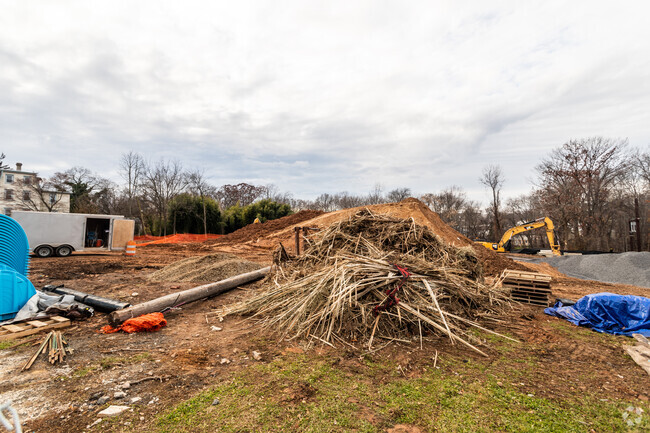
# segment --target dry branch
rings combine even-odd
[[[447,336],[452,343],[457,341],[484,355],[482,351],[467,340],[477,340],[466,331],[470,327],[486,330],[478,321],[502,314],[509,302],[503,292],[484,284],[481,266],[471,248],[459,248],[446,244],[428,228],[418,225],[412,220],[401,220],[364,210],[345,221],[337,223],[312,238],[303,255],[278,267],[277,271],[267,277],[267,289],[240,303],[227,307],[222,314],[250,314],[264,326],[278,331],[283,338],[301,338],[312,337],[328,343],[337,340],[365,341],[370,351],[375,334],[387,338],[410,341],[422,332]],[[410,276],[404,280],[396,265],[408,269]]]

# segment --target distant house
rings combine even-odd
[[[22,171],[22,163],[16,163],[16,169],[0,169],[0,212],[10,216],[12,210],[26,210],[48,212],[56,212],[69,213],[70,209],[70,192],[59,190],[50,185],[44,184],[35,172]]]

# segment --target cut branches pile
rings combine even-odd
[[[454,344],[461,344],[485,355],[477,346],[480,340],[467,331],[471,326],[492,333],[480,323],[489,319],[496,320],[510,305],[507,294],[497,288],[485,285],[480,264],[471,248],[459,248],[446,244],[428,228],[417,224],[412,220],[398,219],[362,210],[347,220],[333,225],[311,238],[303,255],[276,267],[266,280],[266,289],[250,298],[226,308],[222,313],[250,315],[267,328],[279,331],[283,338],[312,338],[328,344],[335,342],[361,342],[371,349],[374,338],[402,341],[412,341],[430,333],[446,336]]]

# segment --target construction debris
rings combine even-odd
[[[261,269],[256,270],[232,277],[213,283],[207,284],[189,289],[181,292],[169,294],[122,310],[117,310],[111,313],[109,317],[109,324],[115,327],[127,320],[145,314],[156,312],[160,312],[166,309],[174,307],[194,301],[216,295],[225,292],[243,284],[260,279],[269,273],[271,267],[266,267]]]
[[[54,364],[57,362],[63,362],[66,355],[72,353],[74,349],[66,348],[68,344],[60,331],[51,331],[45,338],[34,355],[28,360],[22,368],[21,371],[29,370],[38,357],[42,353],[47,353],[49,363]]]
[[[64,287],[63,283],[61,285],[47,285],[43,287],[43,290],[61,295],[70,295],[74,296],[74,300],[78,302],[94,308],[99,311],[109,313],[116,310],[126,308],[131,304],[87,293]]]
[[[650,341],[644,336],[640,334],[632,334],[633,338],[637,339],[637,343],[635,346],[627,345],[623,345],[623,347],[633,360],[650,375]]]
[[[105,417],[114,416],[118,415],[123,412],[130,409],[130,407],[128,406],[116,405],[112,405],[107,408],[99,412],[97,415],[101,417]]]
[[[18,323],[0,326],[0,341],[14,339],[25,336],[30,335],[47,330],[69,327],[71,323],[69,319],[58,316],[54,316],[47,319],[33,320],[22,323]]]
[[[282,265],[267,279],[268,289],[242,302],[223,309],[222,314],[251,314],[267,328],[278,330],[283,338],[310,338],[331,345],[335,342],[362,341],[370,348],[374,338],[404,341],[421,340],[423,332],[447,336],[453,344],[457,342],[485,355],[475,344],[480,344],[478,339],[466,331],[469,326],[491,332],[479,324],[502,313],[510,305],[507,292],[499,288],[485,286],[481,266],[471,248],[458,248],[444,242],[429,229],[410,220],[399,219],[362,210],[348,220],[338,222],[309,239],[303,255]]]
[[[147,314],[126,320],[122,325],[114,328],[109,325],[106,325],[101,328],[101,332],[106,334],[121,331],[128,333],[145,332],[154,332],[159,330],[166,326],[167,322],[162,313],[156,312]]]

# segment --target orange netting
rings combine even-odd
[[[145,314],[138,317],[126,320],[121,326],[114,328],[109,325],[107,325],[101,328],[101,333],[114,333],[121,330],[127,333],[132,333],[144,331],[151,332],[162,329],[167,323],[162,313],[156,312],[154,313]]]
[[[174,234],[176,235],[162,236],[135,236],[133,240],[138,241],[137,247],[153,244],[166,243],[187,243],[202,242],[209,239],[216,239],[224,235],[214,234]],[[140,241],[146,241],[141,243]]]

